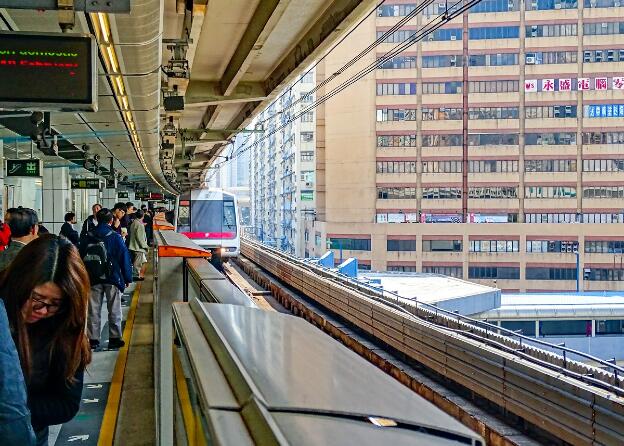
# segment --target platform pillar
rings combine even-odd
[[[71,210],[72,206],[69,169],[68,167],[61,167],[49,168],[43,167],[43,182],[42,187],[43,191],[42,208],[42,213],[38,216],[41,222],[52,234],[58,234],[64,221],[65,214]]]

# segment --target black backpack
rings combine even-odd
[[[87,243],[84,249],[83,260],[92,285],[111,282],[114,271],[114,266],[112,260],[108,255],[104,241],[104,238],[111,236],[114,232],[111,231],[102,238],[97,236],[92,232],[87,232]]]

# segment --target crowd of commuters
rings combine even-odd
[[[44,446],[48,444],[48,426],[67,422],[75,416],[80,406],[85,368],[91,361],[92,349],[99,349],[102,305],[106,300],[109,326],[108,349],[116,349],[124,346],[121,323],[122,318],[121,303],[124,289],[133,281],[142,280],[142,271],[152,234],[152,212],[146,208],[137,210],[132,203],[118,203],[110,210],[98,204],[93,205],[92,214],[84,221],[80,233],[74,229],[76,215],[72,211],[66,214],[59,235],[50,234],[41,224],[34,210],[22,207],[8,209],[0,226],[0,445]]]

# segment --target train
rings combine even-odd
[[[212,255],[212,262],[217,265],[239,256],[240,252],[240,215],[237,200],[234,194],[218,189],[201,188],[192,190],[179,196],[176,208],[176,226],[177,232],[184,234],[195,243],[210,251]]]

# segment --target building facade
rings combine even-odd
[[[295,82],[287,89],[280,94],[275,102],[256,118],[254,128],[262,128],[262,132],[254,133],[251,139],[250,171],[253,233],[257,239],[290,253],[301,257],[305,256],[305,235],[304,222],[314,216],[315,208],[314,188],[315,184],[315,111],[306,111],[314,101],[314,93],[310,93],[316,84],[313,70]]]
[[[618,0],[485,0],[389,60],[380,60],[376,70],[324,104],[324,120],[319,116],[316,132],[323,137],[317,148],[317,221],[309,228],[308,252],[319,256],[329,247],[336,250],[337,258],[355,256],[364,269],[442,273],[518,291],[575,290],[578,276],[581,290],[618,290],[624,283],[624,11]],[[438,19],[446,4],[436,2],[393,33],[385,33],[417,8],[414,0],[389,0],[326,59],[318,77],[334,72],[378,37],[384,40],[346,73],[356,73]],[[319,95],[336,86],[331,83]]]

